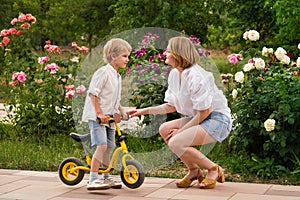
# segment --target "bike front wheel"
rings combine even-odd
[[[126,168],[123,166],[122,166],[120,174],[122,182],[129,188],[134,189],[139,187],[143,184],[145,176],[144,168],[143,167],[138,161],[134,160],[127,160],[126,163]]]
[[[71,173],[70,170],[71,169],[78,166],[83,166],[82,162],[79,159],[75,158],[67,158],[60,164],[59,169],[59,176],[61,181],[66,184],[72,186],[77,184],[81,182],[84,177],[85,172],[83,171],[85,170],[76,170]]]

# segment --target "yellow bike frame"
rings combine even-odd
[[[129,159],[134,160],[134,159],[128,152],[128,151],[124,138],[122,138],[122,134],[120,129],[118,123],[114,121],[117,133],[120,139],[119,144],[120,142],[120,147],[119,147],[115,149],[111,158],[111,161],[109,165],[106,169],[100,168],[98,172],[101,173],[108,173],[114,170],[116,167],[120,153],[123,153],[122,159],[121,161],[125,171],[128,171],[126,164],[126,160]],[[70,169],[70,173],[73,173],[78,170],[90,171],[90,168],[86,166],[77,166],[75,167]],[[91,158],[89,154],[85,155],[85,158],[88,166],[91,166]],[[114,119],[111,117],[108,119],[110,121]]]

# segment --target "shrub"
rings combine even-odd
[[[36,18],[30,14],[20,14],[18,18],[13,19],[11,23],[13,28],[1,31],[2,40],[1,51],[4,52],[4,75],[7,83],[9,81],[10,92],[7,99],[5,99],[5,104],[10,106],[9,111],[9,121],[14,124],[21,135],[35,135],[39,137],[53,133],[62,133],[69,132],[73,127],[71,104],[70,98],[75,94],[75,89],[73,85],[73,78],[79,65],[80,56],[84,55],[80,52],[85,52],[88,50],[84,47],[80,47],[73,43],[73,51],[67,54],[63,54],[58,46],[51,44],[51,41],[46,41],[45,50],[40,58],[37,52],[33,51],[34,48],[30,39],[31,30],[30,26],[36,22]]]
[[[297,63],[290,60],[295,58],[292,53],[287,53],[284,49],[280,47],[274,52],[272,48],[263,47],[262,51],[250,48],[237,54],[232,54],[228,57],[229,61],[235,65],[234,68],[235,76],[223,76],[225,84],[228,86],[227,97],[229,99],[230,105],[234,119],[233,127],[233,131],[229,139],[231,145],[237,150],[245,150],[251,154],[252,153],[262,158],[268,158],[279,164],[293,168],[294,154],[299,155],[300,153],[299,141],[300,124],[298,120],[300,117],[300,85],[299,76],[300,58],[297,59]],[[244,38],[251,43],[259,39],[259,33],[252,31],[250,38],[249,32],[244,33]]]

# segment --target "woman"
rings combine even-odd
[[[164,123],[160,127],[159,132],[162,137],[169,147],[181,160],[189,169],[188,174],[182,179],[176,182],[177,187],[189,187],[194,180],[198,180],[199,188],[207,189],[214,188],[217,181],[222,183],[225,181],[224,170],[194,147],[200,145],[217,142],[222,142],[229,134],[232,125],[230,111],[225,96],[217,87],[214,81],[213,74],[206,71],[196,63],[200,62],[200,57],[194,45],[188,37],[175,37],[170,39],[167,49],[165,53],[166,57],[165,63],[174,67],[171,71],[168,80],[168,88],[165,94],[165,103],[161,105],[147,108],[133,110],[128,113],[133,117],[148,114],[163,114],[177,111],[185,117]],[[204,178],[200,167],[208,170],[206,177]]]

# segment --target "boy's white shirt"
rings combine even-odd
[[[97,116],[96,115],[95,109],[89,96],[91,94],[97,96],[99,101],[100,107],[103,113],[103,114],[107,114],[111,115],[115,113],[119,113],[119,109],[121,97],[121,77],[119,73],[109,64],[107,64],[96,71],[93,75],[88,89],[84,107],[82,117],[82,122],[88,122],[88,120],[96,120]]]

